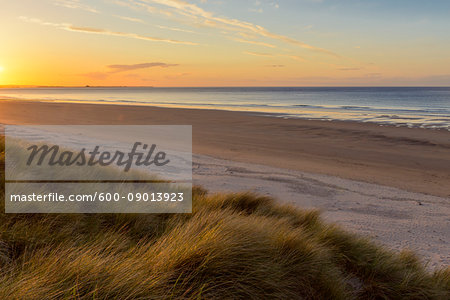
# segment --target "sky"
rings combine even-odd
[[[91,86],[450,86],[450,1],[382,0],[156,0],[0,0],[0,85]]]

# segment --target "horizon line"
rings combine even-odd
[[[399,88],[415,87],[420,88],[437,87],[446,88],[450,88],[450,85],[372,85],[305,85],[278,85],[270,86],[266,85],[256,86],[232,86],[234,85],[226,86],[162,86],[120,85],[104,85],[106,86],[98,85],[72,85],[74,86],[68,85],[66,86],[50,85],[0,85],[0,89],[4,89],[39,88],[83,88],[87,89],[92,88],[305,88],[309,87],[326,88],[339,88],[337,87],[346,88],[375,88],[379,87],[380,88],[384,87]]]

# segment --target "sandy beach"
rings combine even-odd
[[[450,198],[450,132],[445,130],[432,130],[416,128],[399,128],[368,123],[305,120],[276,118],[240,112],[124,105],[51,103],[27,101],[12,101],[0,100],[0,122],[7,124],[145,124],[193,125],[193,149],[194,153],[236,161],[261,164],[276,167],[329,175],[395,187],[409,191]]]
[[[321,209],[327,220],[342,224],[348,229],[371,237],[395,249],[409,248],[418,252],[432,267],[450,264],[450,249],[447,242],[450,232],[449,224],[450,206],[450,131],[386,126],[366,123],[286,119],[239,112],[126,105],[58,103],[31,101],[0,100],[0,123],[9,124],[184,124],[193,126],[194,182],[212,191],[236,191],[249,190],[273,196],[282,201],[304,207]]]

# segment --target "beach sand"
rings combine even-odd
[[[450,237],[450,131],[387,126],[365,123],[274,118],[255,114],[239,112],[126,105],[57,103],[30,101],[0,100],[0,123],[7,124],[169,124],[193,125],[194,182],[214,191],[236,191],[249,190],[273,196],[282,201],[309,208],[320,208],[328,220],[342,224],[349,230],[373,237],[384,244],[396,249],[407,247],[416,251],[426,260],[430,260],[432,266],[450,264],[450,246],[446,242]]]

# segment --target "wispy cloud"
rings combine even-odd
[[[254,6],[257,8],[251,8],[248,10],[252,12],[263,13],[263,9],[259,6],[261,6],[261,2],[258,0],[257,0],[254,2]]]
[[[118,64],[108,65],[107,67],[109,70],[105,72],[91,72],[80,74],[78,75],[85,77],[96,80],[103,80],[113,75],[118,73],[150,68],[157,67],[167,68],[170,67],[178,66],[178,64],[171,64],[159,62],[147,62],[149,63],[131,64]],[[133,77],[142,79],[143,77],[141,75],[132,73],[130,74],[122,75],[128,77]]]
[[[161,42],[175,44],[194,45],[198,45],[197,43],[170,39],[155,37],[146,36],[138,34],[133,33],[115,32],[103,29],[92,28],[88,27],[79,27],[73,25],[63,28],[70,31],[75,31],[89,33],[108,35],[115,36],[125,37],[155,42]]]
[[[179,79],[179,78],[191,75],[190,73],[184,72],[182,73],[178,73],[170,75],[165,76],[165,78],[170,79]]]
[[[161,25],[156,25],[158,28],[165,29],[173,31],[184,32],[188,33],[192,33],[197,34],[197,32],[185,29],[178,28],[174,27],[170,27]]]
[[[271,57],[275,56],[273,54],[265,53],[255,52],[249,51],[245,51],[242,53],[254,56],[270,57]]]
[[[245,43],[257,45],[272,48],[276,48],[276,46],[268,43],[257,41],[243,39],[237,38],[231,38],[234,40],[243,43]]]
[[[144,20],[137,18],[130,17],[118,15],[113,15],[113,16],[121,19],[124,20],[137,23],[146,24],[146,22]]]
[[[266,67],[270,67],[275,68],[285,67],[285,65],[275,64],[273,65],[266,65]]]
[[[108,2],[118,5],[122,7],[127,7],[131,9],[136,10],[137,7],[132,4],[133,3],[126,2],[126,0],[125,1],[119,0],[105,0]]]
[[[249,9],[249,11],[259,13],[263,13],[263,9],[261,7],[259,8],[253,8]]]
[[[133,0],[128,0],[128,2],[127,2],[120,0],[109,0],[118,5],[123,7],[127,7],[137,11],[144,9],[146,12],[154,14],[157,13],[164,15],[168,17],[172,17],[173,13],[167,9],[163,9],[152,6],[145,3],[140,2]],[[146,1],[142,0],[142,1],[147,2],[149,1]]]
[[[304,62],[307,60],[305,59],[304,58],[300,56],[294,55],[283,54],[282,56],[284,56],[292,59],[297,61]]]
[[[90,27],[82,27],[66,24],[68,25],[64,25],[63,29],[65,29],[71,31],[81,32],[90,33],[100,34],[115,35],[121,35],[125,33],[116,33],[108,31],[108,30]]]
[[[36,23],[41,25],[57,27],[70,26],[70,24],[64,23],[59,23],[61,24],[44,21],[40,19],[36,18],[31,18],[24,16],[19,16],[19,20],[30,23]]]
[[[178,66],[178,64],[170,64],[159,62],[150,62],[151,63],[130,64],[132,65],[121,64],[109,65],[108,68],[111,69],[110,73],[115,73],[129,71],[133,70],[149,68],[156,67],[168,68],[169,67]]]
[[[93,34],[99,34],[104,35],[124,37],[155,42],[161,42],[175,44],[194,45],[198,45],[197,43],[193,42],[176,40],[163,38],[146,36],[138,34],[132,33],[118,32],[112,31],[105,29],[89,27],[75,26],[71,24],[65,23],[54,23],[43,21],[39,19],[20,16],[22,17],[18,17],[23,21],[49,26],[57,27],[57,28],[69,31],[86,33]]]
[[[257,38],[257,36],[253,34],[249,34],[244,32],[238,32],[237,34],[241,36],[246,39],[253,39]]]
[[[156,4],[171,8],[175,12],[186,17],[190,17],[194,22],[200,22],[205,26],[222,28],[225,26],[230,30],[250,32],[261,36],[277,40],[312,51],[329,55],[335,57],[340,57],[337,54],[329,50],[311,45],[290,37],[270,32],[270,31],[261,26],[241,20],[215,16],[214,13],[205,10],[194,4],[186,2],[182,0],[142,0],[143,2]],[[134,0],[129,0],[130,2],[143,5],[141,2],[137,2]]]
[[[82,3],[78,0],[54,0],[53,4],[60,6],[73,9],[79,9],[94,13],[100,13],[96,9],[86,4]]]

